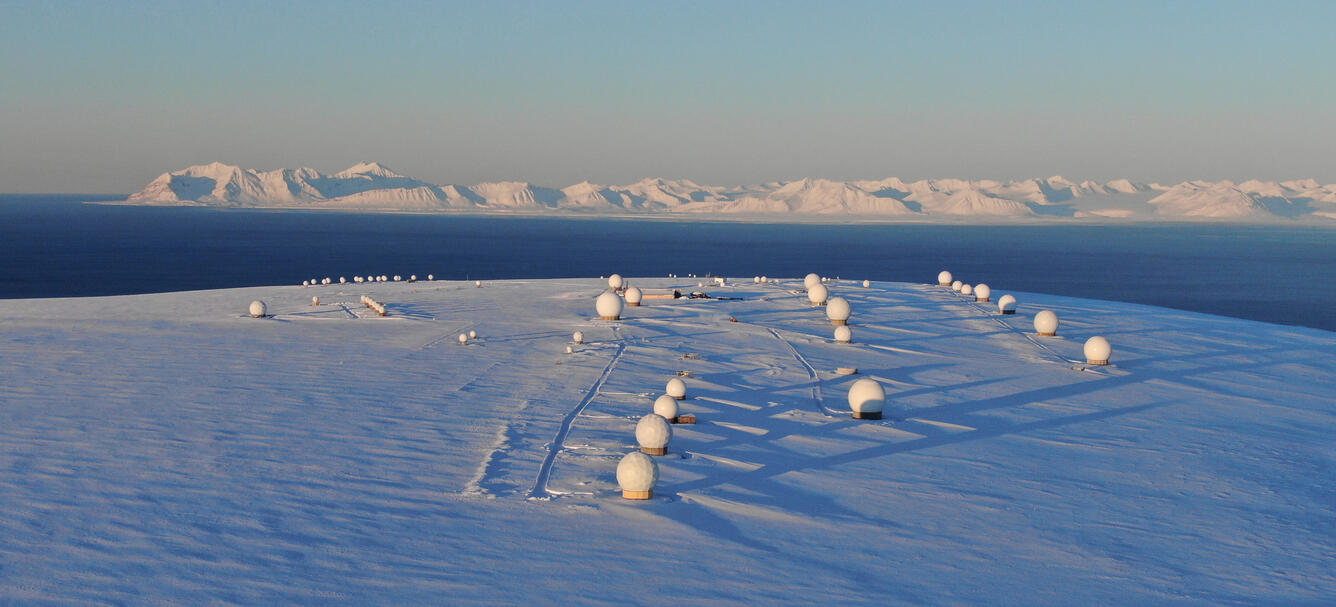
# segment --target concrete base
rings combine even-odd
[[[951,283],[942,282],[938,282],[939,286],[946,287],[950,287],[951,285]]]
[[[819,307],[824,306],[826,305],[826,301],[822,301],[820,302],[811,303],[813,307]]]
[[[844,375],[850,375],[859,373],[857,367],[841,367],[836,369],[837,374]]]
[[[627,306],[634,307],[638,307],[641,305],[640,302],[627,302]]]
[[[832,325],[837,326],[847,326],[847,320],[831,320]]]
[[[680,401],[685,400],[685,395],[681,396],[673,396],[673,398]]]
[[[1056,335],[1056,333],[1054,332],[1039,332],[1038,335],[1040,336],[1051,337]]]
[[[600,320],[611,321],[615,321],[620,320],[620,316],[600,316]]]
[[[694,414],[680,414],[676,419],[674,423],[681,424],[696,424],[696,418]]]
[[[985,297],[978,297],[977,299],[976,297],[976,302],[989,302],[991,298]]]
[[[1087,364],[1099,366],[1108,365],[1108,359],[1104,360],[1087,360]]]
[[[653,490],[638,491],[623,490],[623,498],[630,500],[647,500],[652,498],[653,494]]]
[[[881,410],[876,412],[853,412],[851,416],[855,419],[872,420],[878,420],[882,419],[882,414]]]
[[[649,455],[660,456],[665,455],[667,451],[667,447],[652,448],[654,447],[640,447],[640,451],[644,453]]]
[[[1006,315],[1015,314],[1015,310],[1002,310],[1001,313],[1002,314]]]
[[[848,340],[835,340],[837,344],[838,343],[843,344],[848,344],[852,342]]]

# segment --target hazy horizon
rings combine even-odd
[[[1336,88],[1336,75],[1324,64],[1336,51],[1328,32],[1336,5],[1306,1],[1277,6],[1219,2],[1095,6],[962,4],[931,6],[846,2],[830,5],[677,3],[666,6],[590,2],[420,5],[384,7],[347,3],[95,4],[0,3],[0,193],[130,193],[163,172],[214,161],[261,169],[308,167],[331,173],[368,159],[433,183],[524,181],[557,187],[578,183],[629,184],[646,177],[681,178],[712,185],[742,185],[808,177],[838,180],[900,178],[1020,179],[1060,175],[1077,181],[1125,178],[1166,184],[1191,179],[1336,180],[1336,119],[1326,106]]]

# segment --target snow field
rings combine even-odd
[[[319,308],[299,286],[100,298],[0,301],[0,510],[0,598],[17,602],[420,603],[424,602],[621,604],[631,595],[689,603],[953,604],[1318,602],[1336,593],[1331,567],[1336,334],[1148,307],[1023,293],[1015,316],[934,285],[830,281],[828,289],[851,304],[854,344],[836,344],[823,308],[810,306],[800,280],[778,280],[705,289],[741,300],[647,300],[615,321],[597,321],[592,301],[607,285],[595,279],[520,281],[345,284],[322,287]],[[679,371],[689,390],[679,409],[698,416],[696,425],[676,425],[652,500],[623,501],[614,474],[621,456],[636,449],[634,425]],[[844,394],[860,378],[875,378],[888,393],[884,420],[851,420]],[[1105,335],[1115,348],[1110,367],[1086,366],[1082,345],[1092,335]],[[1056,337],[1034,336],[1032,316],[1053,309],[1063,323]],[[644,289],[686,287],[673,279],[632,279]],[[250,319],[245,304],[265,300],[270,318]],[[465,349],[452,342],[469,330],[485,337]],[[384,318],[357,302],[362,295],[386,305]],[[586,343],[563,353],[577,329]]]

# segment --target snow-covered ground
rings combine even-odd
[[[593,301],[606,285],[597,279],[390,283],[312,287],[284,286],[85,299],[0,300],[0,603],[486,604],[1324,604],[1336,597],[1336,339],[1332,333],[1136,305],[1019,293],[1019,314],[1006,317],[934,285],[836,282],[829,289],[852,303],[854,344],[835,344],[822,310],[808,305],[800,279],[755,286],[749,277],[735,286],[698,289],[739,300],[648,299],[615,322],[595,320]],[[623,501],[613,476],[620,456],[636,449],[633,428],[669,379],[684,372],[695,426],[677,425],[653,500]],[[851,420],[845,390],[856,378],[876,378],[889,392],[886,420]],[[1084,365],[1082,343],[1091,335],[1106,335],[1115,350],[1107,368]],[[1037,337],[1030,320],[1041,308],[1058,312],[1059,336]],[[632,279],[640,288],[698,290],[694,279]],[[389,305],[382,318],[358,303],[363,294]],[[245,315],[252,299],[267,301],[270,319]],[[472,329],[479,339],[462,347],[455,337]],[[564,353],[576,329],[587,341]]]

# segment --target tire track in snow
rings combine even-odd
[[[564,417],[558,430],[549,446],[548,453],[541,466],[533,488],[528,495],[528,499],[551,499],[547,487],[556,456],[564,449],[564,442],[570,432],[572,424],[598,394],[628,346],[623,342],[617,344],[617,350],[605,368],[580,403]]]
[[[767,327],[766,330],[779,341],[784,344],[794,357],[804,366],[813,382],[812,391],[812,396],[817,405],[817,411],[828,417],[835,417],[829,408],[825,406],[820,384],[820,380],[815,369],[798,351],[790,342],[782,337],[777,331],[772,328]]]

